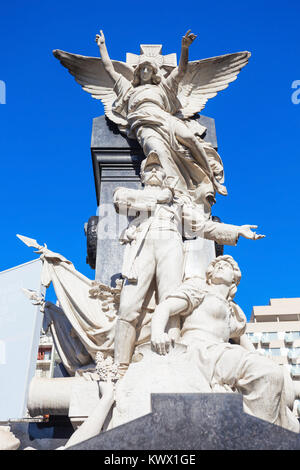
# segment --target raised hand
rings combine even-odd
[[[239,235],[242,236],[247,239],[257,240],[265,237],[265,235],[257,234],[257,233],[252,231],[251,229],[256,229],[257,227],[257,225],[243,225],[239,227]]]
[[[192,31],[190,30],[189,29],[183,37],[182,40],[182,47],[187,48],[191,45],[194,40],[196,39],[197,35],[196,35],[190,32]]]
[[[105,40],[105,37],[103,33],[103,30],[100,30],[100,34],[97,34],[95,40],[99,48],[100,55],[101,57],[102,63],[104,66],[105,71],[110,75],[111,79],[115,82],[119,79],[120,75],[114,69],[114,67],[108,53]]]
[[[105,44],[105,38],[102,30],[100,30],[100,34],[97,34],[95,40],[96,41],[98,46],[103,45],[101,44]]]

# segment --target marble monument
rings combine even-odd
[[[253,241],[265,237],[255,232],[256,226],[221,223],[212,219],[211,209],[217,193],[221,196],[227,195],[223,163],[214,143],[207,140],[207,129],[195,116],[204,109],[207,101],[234,81],[249,59],[250,53],[246,51],[189,62],[189,48],[197,37],[189,31],[182,37],[180,61],[177,67],[176,54],[162,55],[162,45],[141,45],[141,55],[128,53],[126,62],[110,60],[103,31],[95,36],[101,58],[81,56],[55,49],[54,55],[91,97],[102,101],[107,121],[117,126],[119,133],[139,145],[144,157],[140,170],[140,188],[121,185],[115,188],[110,201],[118,217],[125,217],[127,224],[119,234],[119,241],[124,247],[121,272],[114,284],[89,279],[76,270],[70,261],[29,237],[17,235],[25,244],[36,249],[42,262],[42,284],[46,287],[53,283],[58,302],[55,306],[33,291],[27,292],[30,299],[40,305],[46,323],[51,330],[58,353],[70,377],[53,379],[33,379],[29,392],[28,407],[31,417],[42,413],[67,414],[73,419],[76,430],[64,448],[71,448],[102,433],[114,431],[121,424],[132,423],[151,412],[151,394],[242,394],[245,413],[298,433],[300,425],[290,410],[297,393],[283,368],[256,352],[245,336],[246,317],[234,299],[241,276],[237,262],[230,255],[216,256],[185,249],[202,240],[210,240],[222,245],[236,245],[240,236]]]

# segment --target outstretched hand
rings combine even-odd
[[[256,240],[260,239],[265,237],[265,235],[257,234],[257,233],[252,231],[251,229],[256,229],[257,227],[257,225],[241,225],[239,229],[239,235],[242,236],[247,239]]]
[[[98,46],[102,45],[100,44],[105,44],[105,38],[102,30],[100,30],[100,34],[97,34],[95,40],[96,41]]]
[[[198,36],[190,32],[192,31],[190,30],[189,29],[183,37],[182,40],[182,47],[188,48],[196,38]]]

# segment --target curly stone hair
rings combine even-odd
[[[218,262],[223,261],[227,262],[232,268],[234,277],[234,280],[229,292],[229,300],[233,300],[234,297],[237,291],[237,287],[241,279],[241,272],[237,263],[230,255],[222,255],[224,256],[219,256],[212,261],[209,265],[206,272],[206,279],[208,284],[210,284],[213,271]]]
[[[136,87],[140,85],[140,70],[142,66],[146,65],[150,65],[153,69],[152,82],[154,85],[158,85],[161,81],[161,77],[159,74],[159,70],[157,64],[153,61],[149,59],[143,61],[135,68],[132,83],[133,87]]]

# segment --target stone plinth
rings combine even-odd
[[[300,450],[300,435],[286,430],[280,427],[249,415],[243,412],[242,396],[238,394],[156,394],[152,395],[152,413],[120,426],[70,448],[69,450],[222,450]]]

